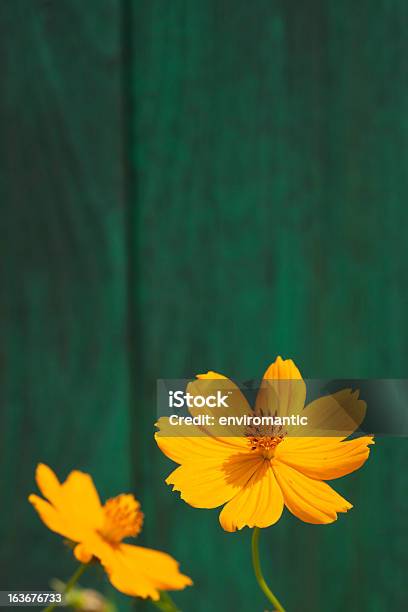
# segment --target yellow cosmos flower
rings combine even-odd
[[[268,527],[278,521],[285,505],[296,517],[308,523],[323,524],[335,521],[339,512],[346,512],[353,506],[324,481],[341,477],[360,468],[369,456],[369,445],[373,443],[373,436],[364,436],[349,440],[345,440],[359,425],[365,416],[366,404],[358,398],[358,393],[347,389],[314,401],[305,407],[306,387],[298,369],[292,360],[282,360],[279,356],[265,373],[258,393],[254,412],[237,386],[224,376],[211,372],[199,376],[186,389],[193,395],[213,394],[215,386],[229,390],[233,415],[253,415],[308,416],[308,435],[298,436],[294,428],[273,428],[268,432],[252,427],[231,428],[230,435],[220,434],[220,430],[197,426],[179,427],[176,435],[167,417],[162,417],[157,424],[156,441],[162,451],[179,465],[166,480],[189,505],[200,508],[213,508],[224,505],[219,518],[223,529],[231,532],[244,527]],[[204,413],[220,416],[231,414],[231,409],[221,407],[212,409],[190,410],[191,414]]]
[[[123,494],[108,500],[103,506],[90,475],[79,471],[72,471],[66,480],[61,484],[52,470],[44,464],[39,464],[36,471],[36,480],[39,488],[46,500],[34,494],[28,497],[47,527],[75,543],[74,555],[81,563],[88,563],[94,558],[100,561],[106,571],[112,585],[125,594],[155,600],[160,598],[159,591],[178,590],[192,584],[191,579],[179,572],[177,562],[166,553],[146,548],[122,543],[123,538],[138,536],[142,528],[143,516],[138,501],[130,494]]]

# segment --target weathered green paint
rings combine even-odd
[[[134,166],[137,178],[134,202],[139,214],[134,256],[139,265],[138,286],[144,390],[141,400],[143,410],[154,409],[154,380],[158,377],[188,376],[212,368],[242,380],[259,376],[277,353],[295,358],[306,376],[406,377],[407,352],[405,227],[407,220],[407,167],[406,4],[401,2],[308,2],[149,1],[134,3]],[[266,574],[290,611],[388,610],[406,607],[408,599],[404,580],[406,529],[407,479],[403,465],[408,456],[406,440],[379,440],[369,463],[361,471],[335,485],[356,504],[354,510],[331,527],[305,526],[289,515],[262,536]],[[148,537],[176,552],[196,581],[196,588],[177,597],[186,610],[262,610],[267,603],[257,594],[249,560],[249,533],[225,534],[218,527],[217,512],[195,510],[177,499],[178,495],[164,490],[162,480],[172,466],[151,446],[147,418],[142,426],[145,439],[135,449],[144,468],[143,488],[151,517]]]
[[[173,553],[195,581],[195,587],[173,597],[185,611],[263,610],[266,605],[251,574],[249,531],[226,535],[218,525],[217,511],[191,509],[163,483],[172,466],[153,445],[156,377],[187,377],[209,368],[243,379],[259,376],[277,353],[294,358],[308,377],[406,377],[408,350],[405,238],[408,152],[406,71],[408,8],[403,0],[285,2],[281,1],[93,0],[17,0],[0,5],[0,103],[2,180],[1,266],[0,491],[2,506],[0,561],[2,588],[46,586],[49,575],[64,575],[74,566],[57,539],[40,525],[25,499],[32,490],[34,463],[44,459],[64,474],[73,467],[91,470],[105,497],[133,484],[147,515],[141,542]],[[289,515],[262,535],[261,548],[267,577],[290,611],[386,611],[406,609],[407,515],[406,440],[379,440],[366,467],[335,485],[356,507],[331,527],[305,526]]]
[[[48,462],[63,477],[74,467],[92,471],[104,497],[130,487],[128,376],[126,341],[126,271],[122,152],[123,131],[120,68],[121,49],[119,4],[115,0],[89,3],[87,10],[81,1],[42,2],[19,0],[0,4],[0,50],[1,192],[2,212],[0,248],[1,293],[0,532],[1,588],[46,588],[51,577],[67,578],[75,566],[70,554],[64,552],[59,538],[46,530],[27,501],[27,495],[35,490],[34,469],[38,461]]]

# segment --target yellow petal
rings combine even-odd
[[[328,480],[338,478],[357,470],[366,462],[370,452],[369,445],[374,443],[372,436],[366,436],[343,442],[343,438],[322,437],[302,438],[295,438],[287,437],[277,448],[275,454],[276,459],[296,469],[309,477],[321,480]]]
[[[108,555],[103,555],[101,561],[106,570],[112,585],[120,591],[131,596],[145,598],[149,597],[155,601],[161,597],[159,591],[180,590],[193,583],[190,578],[180,573],[177,561],[168,554],[154,550],[126,544],[121,544],[116,549],[112,549]]]
[[[205,508],[215,508],[229,500],[240,491],[251,478],[262,462],[262,457],[258,454],[247,452],[238,452],[232,448],[213,457],[209,455],[201,460],[193,460],[185,463],[172,472],[166,480],[167,484],[173,484],[173,490],[180,491],[182,499],[194,507]]]
[[[301,374],[294,362],[290,359],[283,360],[279,355],[275,361],[268,367],[265,373],[263,378],[267,380],[302,380]]]
[[[51,468],[44,464],[40,463],[36,469],[36,481],[39,488],[44,497],[54,504],[60,496],[61,489],[61,485],[57,477]]]
[[[88,534],[90,530],[99,528],[103,520],[103,512],[96,489],[90,476],[81,472],[75,471],[71,472],[66,481],[61,485],[53,471],[47,465],[39,464],[36,471],[36,477],[37,483],[42,493],[51,503],[49,503],[35,495],[30,496],[29,500],[34,506],[45,524],[52,530],[76,542],[82,541]]]
[[[65,521],[61,514],[49,503],[38,496],[34,494],[31,494],[28,499],[29,501],[34,507],[44,524],[51,530],[69,539],[76,541],[77,533],[70,523]]]
[[[206,398],[219,392],[225,399],[226,406],[222,405],[218,405],[214,407],[194,407],[190,408],[190,412],[193,416],[200,415],[207,415],[214,418],[214,426],[204,428],[210,435],[217,436],[239,436],[244,434],[244,427],[239,425],[218,425],[218,418],[232,416],[238,417],[251,414],[252,412],[247,400],[238,386],[228,378],[215,372],[210,371],[205,374],[199,374],[195,380],[187,385],[187,392],[194,396],[202,396]]]
[[[98,529],[102,525],[103,519],[103,511],[100,500],[92,479],[90,475],[76,470],[71,472],[66,480],[62,485],[62,497],[60,502],[61,506],[60,510],[64,515],[69,517],[72,522],[85,529],[91,528]]]
[[[281,516],[283,509],[283,495],[278,485],[269,461],[263,461],[248,483],[227,503],[220,514],[220,522],[224,530],[231,532],[246,526],[251,527],[267,527],[277,522]]]
[[[155,432],[155,439],[159,447],[165,455],[177,463],[182,464],[182,463],[196,460],[204,460],[208,458],[215,459],[222,461],[232,453],[246,450],[248,446],[247,439],[230,437],[216,438],[199,431],[192,426],[196,435],[174,436],[169,428],[167,417],[162,417],[157,424],[160,428],[160,432]],[[187,434],[191,432],[190,425],[183,429]]]
[[[82,563],[89,563],[92,559],[94,555],[90,552],[87,549],[83,544],[78,544],[74,549],[74,554],[77,560]]]
[[[303,430],[306,435],[319,437],[322,436],[347,437],[354,432],[364,419],[366,412],[366,402],[359,399],[359,390],[353,391],[350,389],[345,389],[336,393],[319,398],[306,406],[302,414],[308,418],[307,430]]]
[[[306,386],[298,369],[292,360],[284,360],[280,357],[277,357],[276,361],[269,366],[265,373],[260,385],[256,399],[255,410],[256,414],[284,416],[297,415],[303,410],[306,396]]]
[[[327,484],[321,481],[311,479],[292,468],[275,460],[273,463],[273,469],[277,479],[278,483],[282,490],[285,504],[290,511],[302,521],[315,524],[323,524],[330,523],[336,520],[338,512],[347,512],[352,506],[349,502],[342,497]]]

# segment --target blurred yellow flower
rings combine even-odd
[[[143,517],[138,501],[130,494],[123,494],[108,500],[103,506],[90,475],[79,471],[72,471],[65,482],[61,484],[52,470],[44,464],[39,464],[36,471],[36,480],[39,488],[46,500],[34,494],[29,495],[29,499],[48,528],[75,543],[74,554],[80,562],[87,563],[95,558],[101,562],[113,586],[125,594],[145,598],[149,597],[156,602],[160,597],[159,591],[178,590],[192,584],[191,579],[179,572],[177,562],[166,553],[146,548],[122,543],[123,538],[138,535],[142,529]]]
[[[298,518],[308,523],[323,524],[335,521],[339,512],[346,512],[353,506],[323,481],[341,477],[360,468],[369,456],[369,445],[374,443],[371,435],[344,441],[363,420],[367,405],[358,398],[358,393],[347,389],[314,401],[305,407],[306,387],[298,369],[292,360],[282,360],[279,356],[264,374],[253,411],[237,386],[227,378],[213,372],[197,376],[197,380],[189,384],[188,391],[193,395],[207,396],[222,384],[232,398],[232,409],[220,407],[199,411],[219,418],[233,413],[242,417],[250,415],[307,416],[309,428],[306,435],[296,435],[296,429],[269,428],[269,430],[251,426],[235,427],[226,435],[226,429],[192,426],[177,429],[176,435],[167,417],[162,417],[157,424],[160,430],[154,434],[158,445],[165,454],[180,465],[166,479],[188,504],[200,508],[214,508],[225,504],[220,514],[220,523],[227,532],[246,527],[267,527],[277,522],[281,516],[284,505]],[[194,415],[200,412],[193,408],[189,411]]]

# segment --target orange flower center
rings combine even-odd
[[[250,447],[251,451],[255,451],[261,454],[267,459],[271,459],[274,455],[277,445],[281,443],[284,438],[285,434],[281,427],[268,426],[264,426],[255,426],[247,427],[245,435],[248,439],[248,443]]]
[[[104,523],[99,533],[108,541],[115,544],[121,542],[123,538],[131,536],[137,536],[140,532],[142,528],[144,516],[140,509],[140,505],[132,494],[122,494],[114,498],[108,499],[103,507],[104,515]]]
[[[273,457],[276,448],[278,444],[282,441],[284,437],[282,436],[268,437],[270,436],[262,437],[249,436],[248,441],[251,451],[257,451],[261,453],[264,457],[269,459]]]

